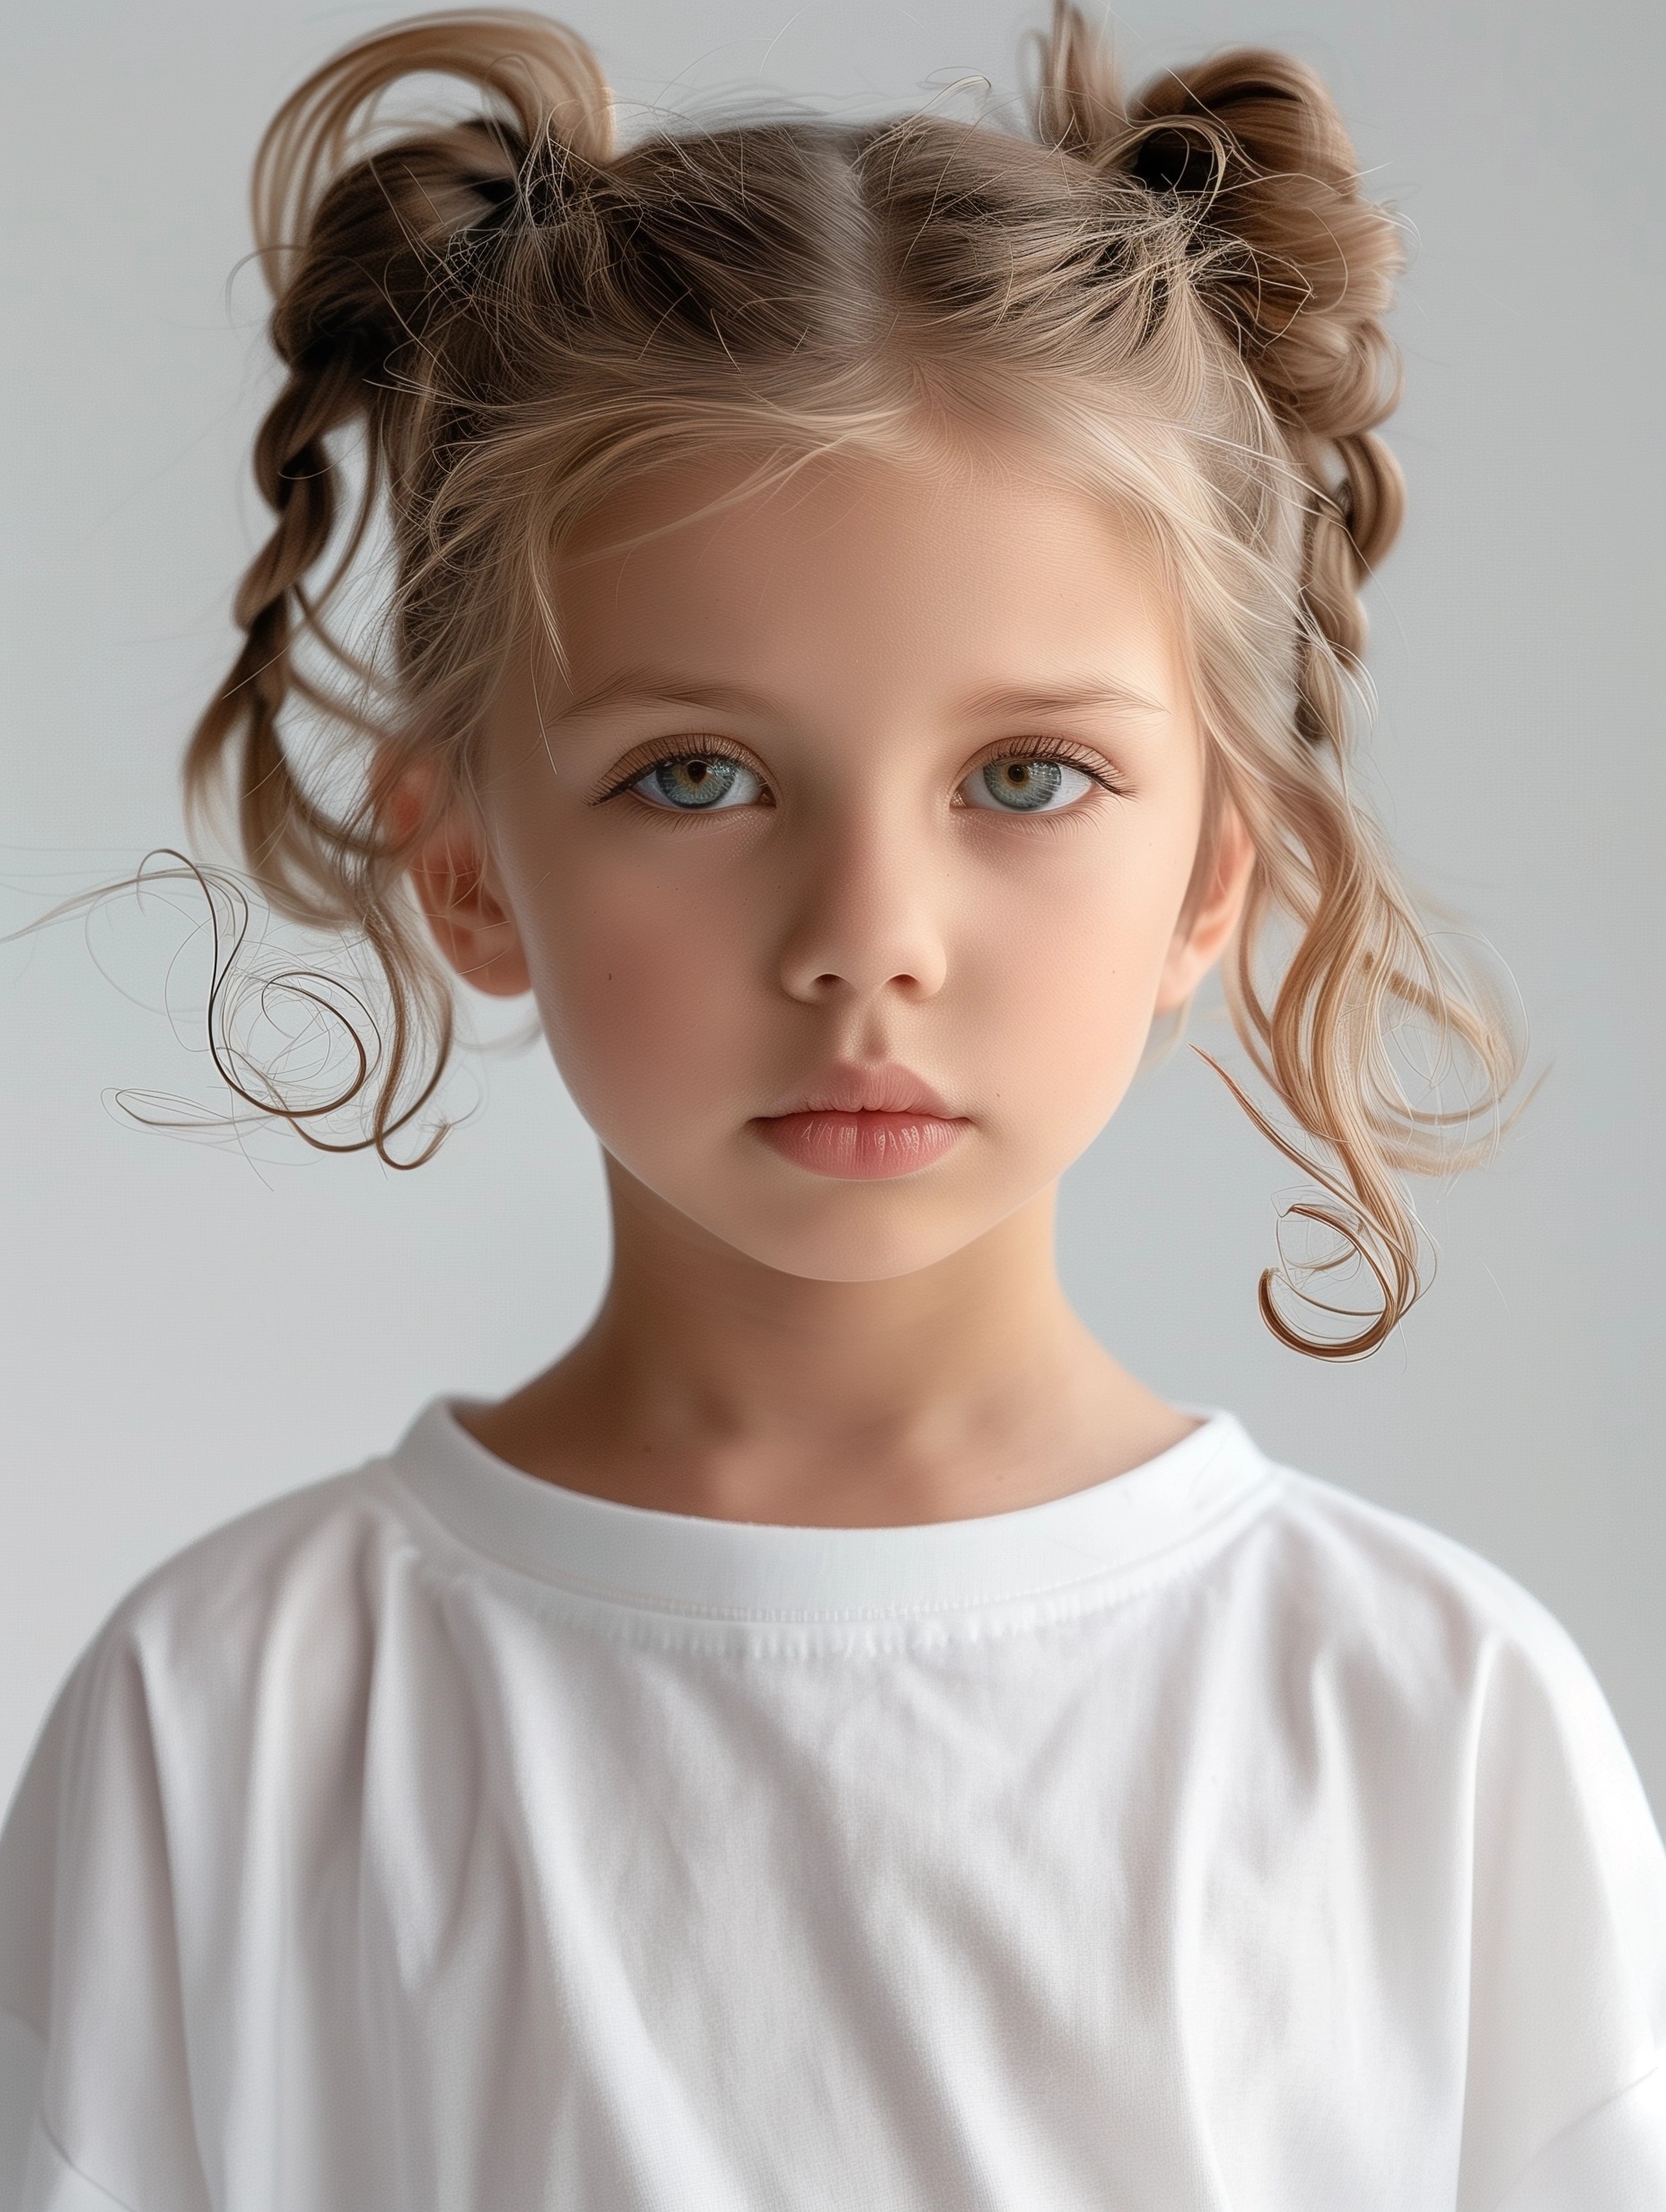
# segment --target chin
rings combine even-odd
[[[883,1192],[856,1192],[845,1184],[835,1198],[814,1205],[795,1219],[778,1205],[721,1222],[706,1217],[702,1224],[753,1262],[801,1279],[830,1283],[875,1282],[899,1278],[927,1269],[976,1242],[1010,1208],[986,1210],[926,1203],[925,1192],[904,1194],[894,1183]]]

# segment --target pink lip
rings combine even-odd
[[[775,1112],[755,1119],[750,1128],[780,1155],[811,1172],[839,1179],[876,1180],[913,1173],[940,1159],[957,1143],[970,1123],[954,1115],[938,1093],[906,1067],[889,1063],[872,1066],[838,1064],[784,1101]]]

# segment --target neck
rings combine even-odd
[[[531,1474],[628,1504],[714,1517],[806,1525],[883,1525],[962,1517],[1030,1505],[1122,1472],[1179,1440],[1191,1425],[1129,1378],[1092,1338],[1066,1303],[1053,1262],[1053,1193],[1048,1191],[965,1249],[916,1273],[877,1282],[821,1282],[785,1275],[706,1236],[621,1172],[611,1168],[616,1264],[593,1327],[560,1362],[504,1404],[469,1415],[469,1427],[487,1448]]]

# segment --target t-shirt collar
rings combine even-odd
[[[733,1621],[820,1622],[918,1619],[1068,1594],[1148,1568],[1242,1511],[1274,1472],[1232,1416],[1203,1411],[1199,1427],[1153,1460],[1106,1481],[1038,1505],[981,1517],[895,1528],[804,1528],[707,1519],[621,1505],[551,1484],[508,1466],[475,1441],[443,1400],[424,1409],[390,1457],[390,1470],[456,1539],[497,1563],[568,1592],[641,1611]]]

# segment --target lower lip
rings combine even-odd
[[[913,1112],[861,1111],[809,1111],[758,1119],[751,1125],[763,1140],[788,1161],[811,1172],[829,1177],[855,1180],[887,1179],[913,1173],[940,1160],[952,1148],[969,1125],[963,1120]]]

